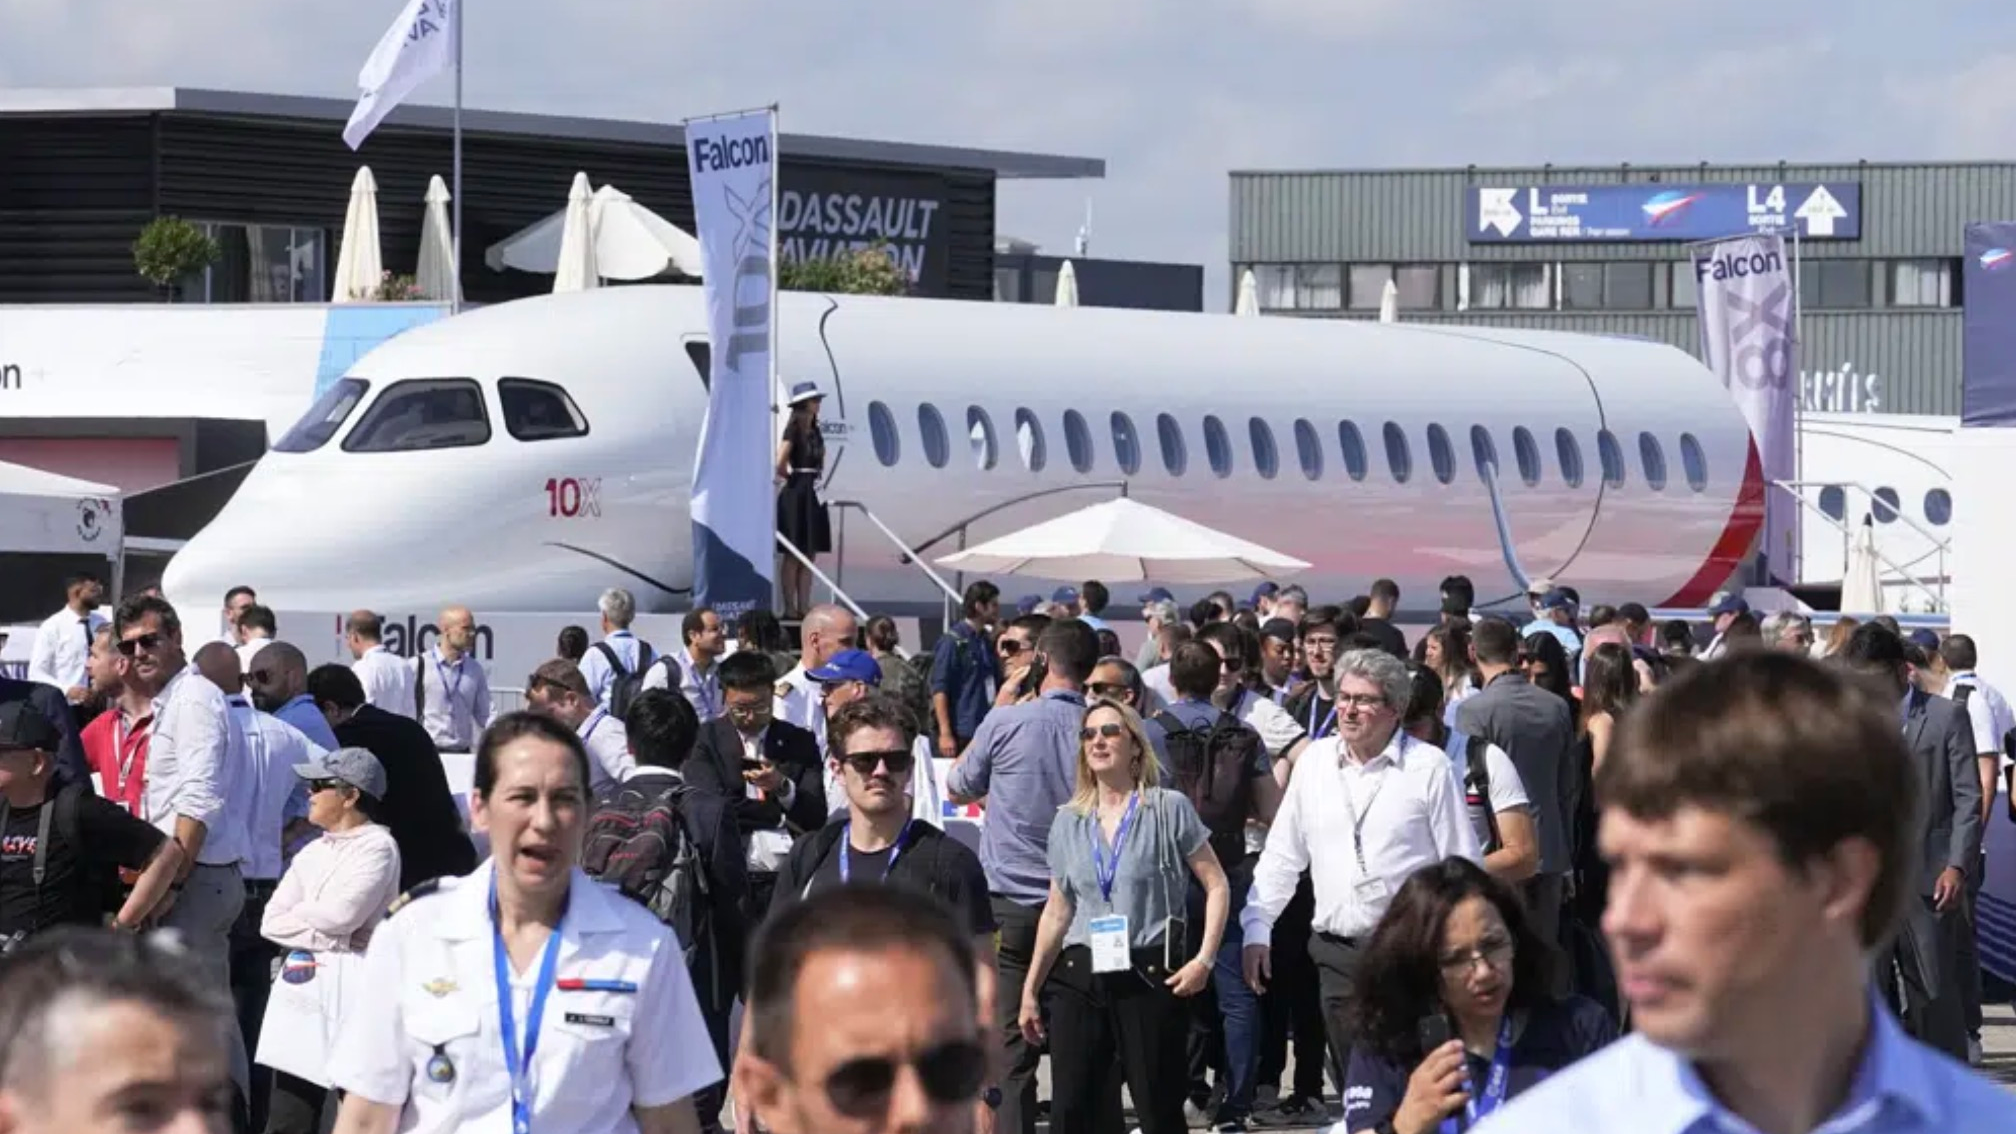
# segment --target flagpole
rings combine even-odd
[[[455,0],[452,12],[454,45],[454,96],[452,130],[453,229],[453,294],[451,298],[451,313],[459,312],[462,296],[463,181],[462,174],[463,152],[462,121],[463,89],[463,12],[467,0]]]

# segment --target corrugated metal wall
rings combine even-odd
[[[154,297],[151,286],[133,272],[131,244],[152,215],[151,125],[147,119],[69,120],[0,120],[0,302],[35,302],[47,297],[79,302],[145,301]]]
[[[1679,259],[1685,254],[1672,243],[1470,244],[1465,237],[1465,188],[1476,185],[1673,183],[1709,182],[1860,181],[1863,187],[1863,241],[1806,241],[1805,255],[1873,258],[1960,255],[1962,226],[1972,220],[2016,218],[2016,163],[1952,165],[1833,165],[1829,166],[1540,168],[1347,172],[1236,172],[1231,175],[1230,259],[1234,262],[1532,260]]]

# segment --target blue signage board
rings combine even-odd
[[[2016,222],[1974,223],[1965,228],[1964,290],[1962,426],[1970,427],[2016,427]]]
[[[1475,243],[1690,242],[1773,232],[1808,240],[1857,240],[1862,232],[1861,186],[1859,182],[1747,183],[1512,186],[1472,186],[1465,193],[1468,240]]]

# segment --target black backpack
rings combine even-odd
[[[705,865],[684,823],[684,801],[692,789],[680,775],[667,772],[604,785],[596,796],[595,807],[586,829],[581,861],[584,872],[614,886],[676,931],[690,972],[702,939],[712,934],[712,908]]]
[[[1965,710],[1975,686],[1971,685],[1961,685],[1953,690],[1951,697],[1955,704]],[[2001,738],[2001,752],[2006,757],[2016,760],[2016,729],[2012,729]],[[2012,822],[2016,822],[2016,779],[2011,779],[2011,788],[2005,799],[2009,817]]]
[[[636,695],[642,691],[644,677],[654,663],[655,652],[648,642],[638,639],[639,655],[643,662],[634,674],[624,667],[613,649],[605,642],[598,642],[592,647],[603,655],[613,674],[608,703],[608,712],[620,720],[625,716]]]
[[[52,831],[62,839],[68,852],[78,864],[76,885],[93,896],[85,905],[99,916],[115,913],[123,903],[124,889],[116,864],[92,860],[85,852],[79,814],[82,799],[90,790],[84,782],[70,781],[62,784],[46,799],[39,818],[36,847],[31,868],[32,883],[39,893],[50,852],[49,837]],[[11,808],[0,799],[0,835],[11,825]],[[37,916],[40,910],[39,896],[35,901]]]
[[[1208,729],[1190,728],[1170,713],[1162,712],[1153,718],[1164,732],[1170,774],[1177,790],[1189,798],[1209,831],[1211,844],[1222,865],[1228,868],[1246,859],[1245,831],[1248,817],[1253,814],[1251,772],[1264,745],[1259,735],[1228,712],[1222,712]]]
[[[1466,798],[1472,796],[1480,800],[1488,831],[1488,841],[1479,851],[1486,856],[1502,848],[1502,843],[1495,812],[1490,800],[1490,779],[1486,754],[1490,742],[1483,736],[1465,734],[1465,753],[1466,767],[1463,782]]]

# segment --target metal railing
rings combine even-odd
[[[1898,574],[1902,580],[1924,593],[1933,603],[1936,610],[1942,612],[1946,610],[1944,595],[1945,580],[1943,574],[1939,579],[1940,591],[1936,594],[1922,581],[1887,557],[1879,550],[1873,550],[1878,562]],[[1828,514],[1815,502],[1794,491],[1793,496],[1803,507],[1811,511],[1844,535],[1852,544],[1853,532],[1849,527]],[[1846,565],[1844,562],[1844,586],[1846,575]]]
[[[1946,608],[1945,589],[1949,575],[1946,558],[1950,548],[1950,539],[1942,539],[1904,513],[1901,508],[1877,497],[1874,491],[1859,482],[1849,481],[1799,481],[1781,482],[1773,481],[1773,485],[1789,492],[1805,506],[1842,531],[1852,545],[1853,531],[1803,496],[1803,488],[1852,488],[1863,492],[1871,503],[1871,514],[1879,507],[1887,512],[1891,520],[1902,522],[1927,539],[1932,545],[1938,561],[1938,594],[1934,596],[1918,577],[1879,553],[1878,560],[1924,590],[1942,612]]]
[[[1129,496],[1129,482],[1124,480],[1087,482],[1044,489],[1024,494],[988,507],[952,525],[917,545],[916,552],[921,555],[952,536],[960,536],[960,550],[964,550],[964,538],[972,524],[1005,510],[1031,501],[1065,493],[1099,489],[1117,490],[1122,498]]]
[[[817,581],[827,587],[831,600],[842,604],[852,611],[858,620],[865,623],[869,615],[807,556],[782,534],[778,533],[776,537],[777,545],[807,569]]]
[[[958,619],[963,603],[962,595],[948,583],[914,550],[870,509],[861,501],[841,500],[829,502],[829,507],[843,511],[842,524],[839,543],[841,570],[844,576],[845,550],[845,528],[844,513],[848,510],[859,511],[901,554],[901,562],[917,567],[943,594],[942,612],[944,628],[948,628]]]

